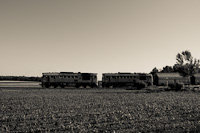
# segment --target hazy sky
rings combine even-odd
[[[154,67],[161,68],[167,65],[172,65],[176,62],[175,58],[177,53],[189,49],[193,56],[200,60],[200,0],[0,0],[0,54],[1,60],[0,75],[14,75],[37,76],[41,76],[42,72],[58,72],[62,71],[83,72],[94,72],[100,74],[110,72],[150,72]]]

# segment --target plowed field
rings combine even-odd
[[[174,92],[144,93],[145,92],[137,93],[133,90],[112,89],[108,90],[102,89],[27,89],[10,89],[2,88],[0,91],[0,128],[1,132],[46,132],[92,132],[200,132],[200,92]]]

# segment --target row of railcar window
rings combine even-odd
[[[46,78],[50,77],[51,78],[55,78],[53,79],[58,78],[78,78],[78,76],[43,76]]]
[[[107,76],[104,78],[108,78],[119,79],[132,79],[137,77],[135,76]],[[140,76],[140,78],[139,76],[140,80],[146,80],[146,76]]]
[[[77,78],[79,77],[77,76],[43,76],[43,78],[55,78],[53,79],[60,78],[74,78],[72,79]],[[96,78],[96,76],[93,76],[93,78]]]

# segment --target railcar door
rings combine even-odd
[[[51,81],[50,80],[50,76],[47,76],[47,82]]]

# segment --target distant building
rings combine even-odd
[[[177,83],[179,82],[180,83],[188,84],[188,82],[189,82],[187,77],[184,77],[182,76],[178,73],[156,73],[154,76],[154,84],[157,85],[165,85]]]

